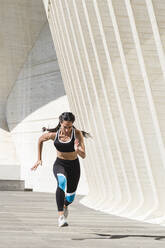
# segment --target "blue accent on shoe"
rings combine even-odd
[[[75,197],[75,193],[71,195],[66,195],[66,197],[65,197],[68,202],[73,202],[73,201]]]
[[[65,193],[66,183],[67,181],[65,176],[61,174],[57,174],[58,180],[58,184],[59,188],[61,188]]]

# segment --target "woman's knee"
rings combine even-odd
[[[58,187],[61,188],[65,193],[66,183],[67,185],[67,180],[65,176],[66,175],[64,175],[60,173],[58,175],[57,173],[58,183]]]
[[[75,192],[72,193],[66,193],[65,199],[66,199],[68,203],[72,203],[74,201],[76,193],[75,195]]]

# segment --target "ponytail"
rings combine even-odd
[[[81,132],[83,136],[83,137],[87,138],[91,137],[89,138],[92,138],[91,134],[82,130],[81,131]],[[73,127],[75,129],[76,129],[74,125]]]
[[[45,131],[52,132],[57,132],[61,126],[60,121],[57,126],[54,128],[49,128],[51,129],[44,127],[43,126],[42,131],[45,132]],[[82,130],[81,130],[83,137],[88,138],[92,138],[91,134]],[[75,129],[76,129],[74,125],[73,127]]]
[[[82,130],[81,130],[83,137],[88,138],[92,138],[91,134]]]
[[[62,123],[64,121],[69,121],[73,123],[74,123],[75,119],[75,116],[70,112],[66,112],[62,113],[59,117],[59,121],[58,125],[54,128],[48,129],[50,128],[43,127],[42,130],[44,133],[45,131],[52,132],[56,132],[60,129],[61,125],[60,123]],[[92,137],[90,134],[90,133],[83,131],[81,131],[83,136],[86,138]],[[74,126],[72,127],[76,129]]]
[[[61,126],[60,121],[57,126],[54,128],[48,129],[50,128],[43,127],[42,130],[44,133],[45,131],[52,132],[57,132]]]

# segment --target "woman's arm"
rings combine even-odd
[[[83,158],[83,160],[86,156],[85,150],[84,139],[82,134],[81,131],[77,130],[75,130],[76,132],[75,146],[75,150],[79,156]]]
[[[36,170],[39,165],[42,165],[42,154],[43,142],[47,141],[51,139],[54,139],[56,134],[57,133],[47,133],[43,134],[39,139],[38,142],[38,159],[37,161],[31,169],[32,170]]]

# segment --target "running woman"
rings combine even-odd
[[[72,203],[74,199],[80,176],[80,167],[78,155],[84,159],[86,155],[84,141],[83,137],[89,137],[91,134],[79,130],[74,127],[73,124],[75,120],[75,116],[70,112],[63,112],[59,117],[59,122],[56,128],[50,129],[43,127],[43,131],[49,131],[44,134],[39,138],[38,145],[38,160],[30,170],[36,170],[39,165],[42,165],[42,152],[43,142],[50,140],[54,140],[54,145],[57,151],[57,157],[54,163],[53,167],[53,171],[55,176],[57,180],[56,201],[59,215],[58,222],[58,227],[68,226],[66,219],[68,215],[68,205]]]

